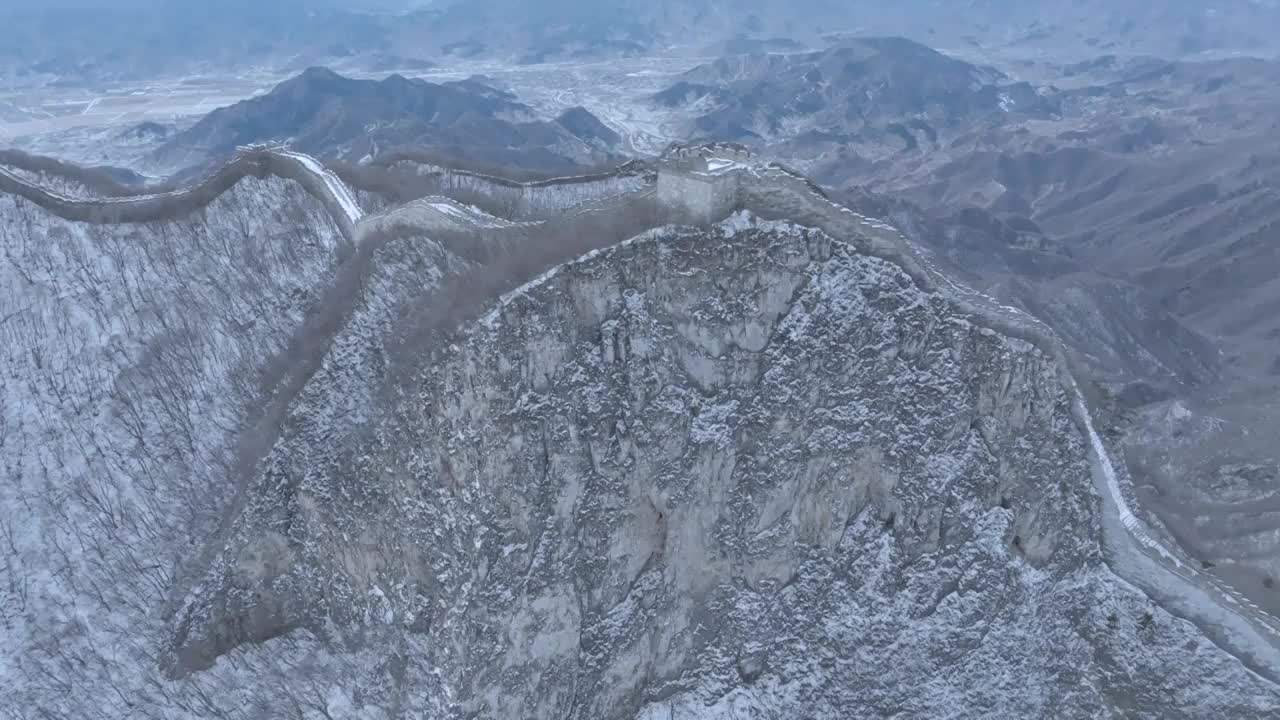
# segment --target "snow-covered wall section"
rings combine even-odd
[[[323,204],[348,241],[354,237],[356,224],[363,214],[352,193],[338,177],[313,158],[296,152],[251,149],[241,153],[205,180],[191,187],[163,192],[114,197],[76,198],[32,183],[29,173],[15,172],[0,166],[0,192],[17,195],[66,220],[102,224],[137,223],[169,220],[203,209],[244,178],[274,176],[296,181]]]
[[[518,182],[495,176],[437,165],[402,161],[392,166],[412,171],[432,181],[430,191],[434,194],[466,198],[466,194],[475,194],[486,198],[508,217],[523,218],[579,207],[639,191],[654,184],[655,175],[646,167],[637,163],[627,164],[610,173],[563,177],[529,182]]]
[[[428,233],[434,229],[477,232],[518,228],[529,224],[509,220],[489,214],[477,208],[443,196],[433,196],[419,199],[376,214],[366,216],[358,226],[357,243],[361,243],[373,233],[396,227],[408,227]]]

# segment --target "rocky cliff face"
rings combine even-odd
[[[942,296],[921,291],[899,267],[816,230],[740,216],[709,230],[659,230],[569,263],[507,297],[484,319],[398,356],[388,339],[404,306],[420,296],[411,240],[393,244],[353,315],[295,406],[211,560],[178,609],[166,659],[175,673],[217,674],[266,650],[292,657],[320,636],[334,649],[281,686],[305,696],[307,684],[327,688],[312,707],[381,716],[636,718],[891,715],[922,717],[1262,717],[1280,702],[1280,692],[1107,570],[1100,541],[1102,520],[1085,447],[1053,360],[1025,342],[982,328]]]
[[[627,202],[579,207],[553,225],[515,224],[444,198],[429,198],[372,218],[334,208],[343,187],[310,158],[290,156],[305,180],[245,177],[183,215],[130,224],[60,220],[20,196],[0,195],[0,471],[0,707],[34,715],[101,718],[442,717],[668,718],[673,717],[1264,717],[1279,703],[1274,625],[1160,546],[1133,516],[1048,330],[951,282],[887,226],[826,202],[806,180],[776,167],[738,167],[737,201],[781,220],[740,212],[716,226],[660,228],[566,263],[495,302],[496,289],[659,221],[642,188]]]

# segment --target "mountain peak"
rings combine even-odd
[[[472,80],[438,84],[393,73],[380,80],[349,78],[324,67],[311,67],[265,94],[212,112],[193,127],[169,140],[159,151],[158,156],[189,164],[228,154],[240,145],[289,140],[297,149],[314,154],[357,160],[382,148],[418,146],[447,148],[450,156],[467,156],[489,164],[522,166],[528,159],[561,153],[565,167],[611,149],[620,138],[584,109],[576,108],[555,121],[539,121],[535,113],[509,93]]]
[[[608,146],[612,146],[619,142],[620,136],[612,130],[585,108],[580,105],[566,110],[557,118],[556,122],[565,128],[575,136],[587,142],[599,141]]]
[[[330,68],[323,66],[312,66],[307,68],[300,73],[300,77],[308,79],[346,79]]]

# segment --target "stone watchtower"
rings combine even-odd
[[[731,213],[737,203],[740,176],[752,156],[746,147],[735,143],[710,143],[701,145],[672,145],[661,156],[658,167],[657,198],[662,207],[682,209],[690,213],[696,222],[710,222],[718,220]]]

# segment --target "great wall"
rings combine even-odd
[[[18,196],[65,220],[96,224],[150,223],[174,219],[203,209],[244,178],[274,176],[294,181],[321,203],[354,251],[343,274],[359,276],[372,256],[378,230],[402,225],[425,231],[502,232],[555,222],[554,218],[580,212],[603,212],[628,199],[653,196],[660,207],[680,211],[700,224],[718,221],[738,210],[816,228],[864,253],[898,264],[925,291],[939,294],[958,305],[976,325],[1025,341],[1056,360],[1063,389],[1071,399],[1074,419],[1090,450],[1094,486],[1104,513],[1104,545],[1112,569],[1175,615],[1188,620],[1257,674],[1280,684],[1280,623],[1227,584],[1199,570],[1187,556],[1157,540],[1142,519],[1122,465],[1115,462],[1096,430],[1066,348],[1049,327],[1026,314],[952,281],[894,228],[831,202],[813,182],[782,165],[757,162],[744,147],[724,143],[694,146],[674,145],[653,166],[630,164],[610,173],[525,183],[449,168],[423,168],[440,177],[440,196],[425,197],[370,215],[357,202],[357,193],[314,158],[277,147],[246,147],[208,178],[185,189],[111,197],[73,197],[32,182],[34,168],[12,163],[12,170],[0,165],[0,192]],[[466,189],[508,202],[516,211],[511,218],[498,217],[448,197],[449,191]],[[307,375],[304,370],[293,374],[303,383]]]
[[[323,204],[349,242],[355,238],[355,226],[364,215],[350,190],[334,174],[313,158],[302,154],[263,146],[244,148],[230,161],[204,180],[187,188],[155,193],[140,192],[134,195],[92,198],[73,198],[35,184],[11,170],[0,166],[0,191],[20,196],[62,219],[95,224],[145,223],[167,220],[189,214],[207,206],[245,177],[275,176],[296,182]]]
[[[374,164],[388,169],[401,170],[429,180],[428,193],[446,196],[469,192],[482,194],[502,208],[502,213],[514,219],[531,217],[637,191],[654,184],[658,173],[651,165],[642,161],[629,161],[607,172],[524,181],[517,181],[492,174],[478,172],[411,154],[402,154]]]

